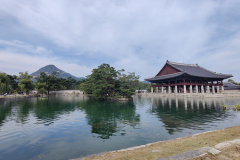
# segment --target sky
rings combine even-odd
[[[13,75],[18,75],[19,72],[25,72],[32,73],[45,66],[51,64],[77,77],[84,77],[91,74],[92,69],[96,68],[103,63],[109,64],[117,70],[123,69],[127,72],[134,72],[141,77],[140,80],[155,76],[168,60],[174,62],[190,64],[197,64],[212,71],[219,73],[232,74],[235,81],[240,82],[240,0],[202,0],[198,1],[188,0],[71,0],[0,0],[0,71]]]

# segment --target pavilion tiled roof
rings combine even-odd
[[[229,82],[227,82],[223,84],[225,90],[240,90],[240,85],[236,85]]]
[[[197,64],[188,64],[178,63],[167,61],[166,63],[174,68],[179,71],[179,72],[172,74],[164,75],[160,76],[156,76],[152,78],[148,78],[144,80],[149,81],[154,81],[167,79],[177,77],[181,75],[185,74],[196,77],[206,78],[223,79],[229,78],[233,76],[230,74],[223,74],[210,71],[202,67]]]

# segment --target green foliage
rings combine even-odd
[[[80,90],[81,90],[88,94],[92,94],[96,99],[105,99],[108,97],[112,97],[120,95],[124,97],[131,97],[134,93],[138,86],[138,82],[139,76],[135,76],[135,73],[129,73],[129,75],[128,75],[121,73],[125,70],[117,71],[112,67],[108,64],[101,64],[97,69],[93,69],[92,74],[86,77],[88,78],[80,84]]]
[[[79,89],[79,85],[81,82],[82,81],[77,81],[71,77],[66,78],[68,79],[58,78],[58,73],[56,72],[54,72],[50,75],[45,74],[47,73],[41,72],[39,76],[35,79],[37,80],[36,86],[37,90],[43,88],[48,91],[46,92],[49,94],[50,91],[57,90],[64,90],[75,89]]]
[[[108,64],[101,64],[97,69],[93,69],[92,74],[88,76],[87,75],[87,79],[85,83],[81,85],[81,89],[83,89],[83,91],[89,94],[93,94],[94,97],[96,97],[96,99],[103,99],[114,94],[115,86],[115,80],[117,76],[118,72],[112,67]]]
[[[119,94],[123,96],[124,97],[130,97],[134,94],[136,89],[137,89],[139,85],[139,80],[138,82],[139,76],[135,76],[135,73],[133,72],[131,73],[129,73],[129,75],[124,74],[120,73],[118,77],[119,82],[120,80]]]
[[[230,106],[228,105],[222,105],[224,111],[225,110],[230,109]]]
[[[228,82],[236,85],[238,85],[240,84],[231,79],[228,79]]]
[[[238,105],[234,105],[234,110],[239,111],[240,109],[240,104],[236,104]]]
[[[29,72],[22,73],[24,72],[19,72],[19,74],[20,74],[18,78],[19,80],[18,87],[19,85],[20,89],[28,94],[29,94],[29,91],[33,89],[34,89],[34,85],[31,79],[29,79],[33,77],[27,73]]]
[[[11,93],[13,91],[10,78],[4,73],[0,73],[0,94]]]
[[[39,90],[44,91],[42,90],[47,90],[48,95],[50,90],[54,90],[58,86],[56,74],[58,73],[55,72],[50,75],[46,75],[46,73],[42,72],[41,72],[39,76],[40,77],[35,78],[37,79],[37,88],[39,93]]]

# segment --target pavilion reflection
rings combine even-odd
[[[178,132],[186,128],[193,129],[203,130],[208,124],[213,122],[217,119],[224,119],[232,115],[222,110],[221,106],[226,103],[224,98],[198,98],[176,97],[151,97],[152,105],[150,113],[156,115],[158,119],[164,123],[164,127],[168,130],[169,134],[173,134],[174,132]]]

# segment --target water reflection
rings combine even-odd
[[[234,105],[240,103],[240,99],[235,98],[204,98],[164,97],[154,97],[138,95],[134,97],[133,102],[99,102],[83,97],[66,96],[64,97],[52,97],[48,99],[30,98],[15,100],[0,101],[0,159],[70,159],[91,154],[130,147],[163,140],[167,140],[206,131],[224,128],[240,124],[240,112],[228,111],[223,111],[221,107],[222,104],[233,106]]]
[[[139,124],[140,119],[140,115],[135,113],[136,109],[136,108],[133,102],[101,102],[93,101],[89,100],[91,101],[81,101],[79,108],[85,112],[86,114],[86,119],[88,120],[88,124],[92,126],[92,133],[98,134],[99,136],[97,137],[104,139],[109,139],[111,135],[112,136],[115,136],[116,134],[125,135],[124,124],[129,126],[134,127],[138,124]]]
[[[140,115],[136,113],[136,107],[133,102],[102,102],[91,100],[85,97],[66,97],[62,98],[52,97],[50,98],[31,98],[13,101],[5,101],[2,103],[0,103],[0,127],[8,119],[12,120],[14,119],[16,123],[20,123],[23,124],[27,123],[31,116],[35,117],[37,121],[37,124],[42,124],[46,126],[53,124],[56,120],[60,119],[62,115],[70,115],[73,111],[80,110],[86,114],[86,119],[88,123],[91,127],[91,132],[98,135],[97,138],[108,139],[112,136],[118,135],[123,136],[126,134],[125,129],[125,125],[129,126],[134,127],[139,124],[140,120]]]
[[[217,120],[219,121],[223,121],[226,119],[233,118],[234,116],[233,114],[224,111],[221,106],[224,104],[226,104],[225,99],[219,98],[196,98],[176,97],[152,97],[151,99],[152,103],[152,107],[150,108],[148,112],[156,116],[160,121],[164,123],[164,126],[168,132],[168,133],[172,135],[176,132],[180,132],[185,129],[202,130],[206,129],[207,127],[211,127],[209,123],[213,122]]]

